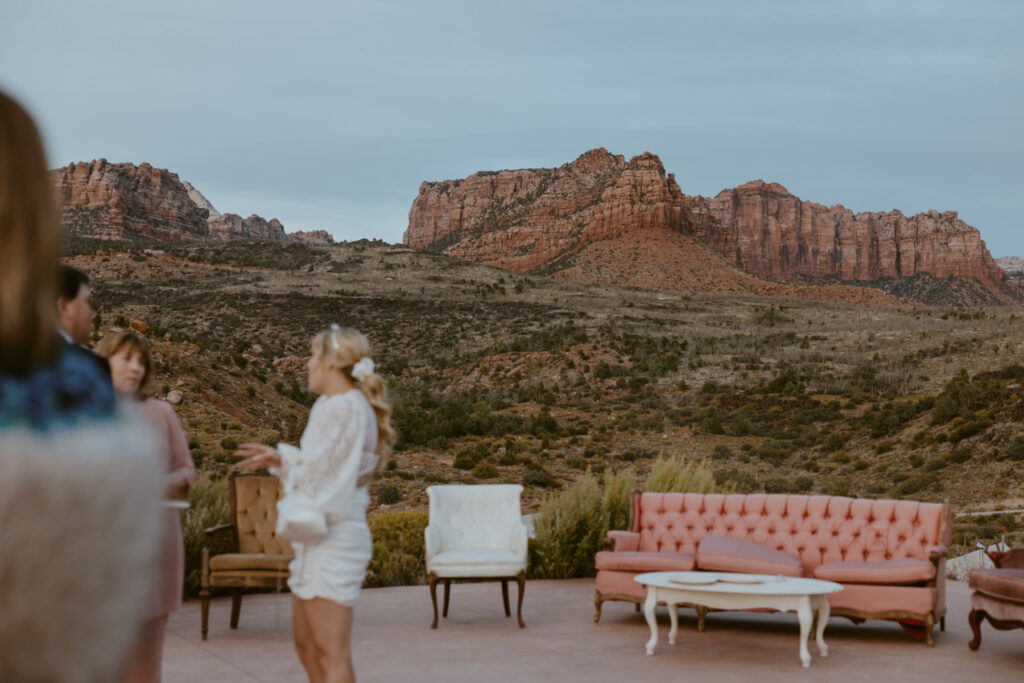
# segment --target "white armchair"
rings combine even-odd
[[[429,505],[429,523],[425,530],[427,572],[434,613],[432,628],[437,628],[438,618],[436,586],[440,580],[444,585],[443,617],[447,618],[451,580],[500,580],[506,616],[511,617],[508,596],[508,580],[515,579],[518,585],[517,619],[520,629],[525,626],[521,615],[527,563],[527,530],[522,521],[520,501],[522,485],[450,485],[428,487]]]

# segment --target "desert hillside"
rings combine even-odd
[[[157,395],[175,399],[199,466],[215,478],[228,472],[231,450],[242,440],[297,440],[313,397],[304,389],[303,365],[311,335],[334,321],[364,329],[377,349],[375,356],[391,387],[400,437],[392,464],[378,473],[371,488],[375,509],[423,508],[426,486],[436,482],[523,482],[528,511],[548,492],[568,484],[585,472],[633,468],[643,473],[660,454],[708,460],[718,479],[744,491],[825,493],[951,501],[956,511],[1021,507],[1024,497],[1024,329],[1019,308],[952,309],[885,304],[870,306],[733,292],[683,294],[643,290],[660,274],[629,271],[633,287],[595,286],[570,281],[596,266],[585,250],[556,278],[520,274],[402,247],[366,241],[319,247],[263,242],[127,243],[74,239],[71,262],[92,274],[101,311],[95,335],[136,321],[155,345]],[[1018,518],[1007,514],[958,525],[956,543],[1022,537]]]

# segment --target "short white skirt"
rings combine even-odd
[[[289,566],[290,575],[288,586],[293,594],[303,600],[323,598],[344,606],[352,607],[356,604],[373,551],[372,539],[366,518],[366,510],[369,503],[368,487],[363,486],[355,491],[349,513],[343,517],[328,517],[327,532],[324,538],[315,544],[292,543],[295,555]]]

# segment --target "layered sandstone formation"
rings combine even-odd
[[[210,219],[208,223],[211,238],[220,240],[243,239],[256,239],[274,241],[287,241],[286,233],[282,224],[275,217],[269,221],[257,215],[253,214],[246,218],[232,213],[226,213]]]
[[[66,223],[71,223],[80,234],[107,239],[129,239],[144,237],[160,240],[186,240],[206,237],[208,212],[193,201],[177,175],[164,169],[157,169],[146,163],[140,165],[108,163],[105,158],[86,163],[79,162],[51,172],[57,199],[62,209]]]
[[[1019,277],[1024,276],[1024,259],[1014,256],[1009,256],[996,259],[996,263],[1008,274],[1012,276]]]
[[[619,233],[653,228],[686,229],[687,221],[682,194],[671,173],[667,177],[659,159],[650,153],[635,157],[628,162],[602,148],[585,153],[573,162],[554,169],[481,172],[462,180],[422,183],[412,207],[404,243],[415,248],[442,252],[454,256],[520,272],[546,265],[590,243]]]
[[[287,234],[288,241],[297,242],[310,245],[329,245],[334,244],[333,238],[326,230],[322,230],[302,231],[298,231]]]
[[[573,267],[573,256],[594,242],[637,234],[689,236],[695,248],[710,250],[746,273],[773,281],[866,282],[926,274],[935,279],[964,278],[979,281],[996,299],[1008,297],[1005,275],[989,254],[977,230],[958,219],[956,212],[929,212],[908,217],[897,211],[855,213],[841,206],[827,207],[798,199],[779,184],[754,181],[709,198],[683,195],[672,174],[667,174],[657,156],[647,153],[627,161],[598,148],[558,168],[477,173],[463,180],[422,183],[412,206],[403,243],[415,248],[439,252],[512,270],[554,273]]]
[[[985,247],[978,230],[959,220],[957,213],[932,211],[907,217],[899,211],[854,213],[840,205],[828,207],[798,199],[779,184],[757,180],[720,193],[712,199],[697,198],[691,211],[697,238],[745,271],[770,280],[785,281],[800,276],[812,279],[837,279],[843,281],[870,281],[886,278],[911,277],[925,272],[935,278],[962,277],[978,280],[989,289],[1000,289],[1006,278]]]
[[[165,169],[157,169],[148,164],[112,163],[100,158],[87,163],[79,162],[50,172],[65,228],[73,234],[104,239],[128,240],[143,238],[155,240],[252,239],[313,244],[333,244],[333,238],[324,230],[287,234],[282,224],[275,218],[268,221],[254,213],[245,219],[236,214],[220,214],[199,190]]]

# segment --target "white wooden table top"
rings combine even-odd
[[[762,595],[821,595],[835,593],[843,590],[843,586],[835,582],[806,578],[800,578],[772,575],[737,574],[722,572],[652,572],[638,575],[633,579],[644,585],[661,588],[719,593]],[[686,580],[701,581],[701,583],[687,583]],[[716,581],[706,583],[712,576]],[[758,578],[756,583],[750,582]]]

